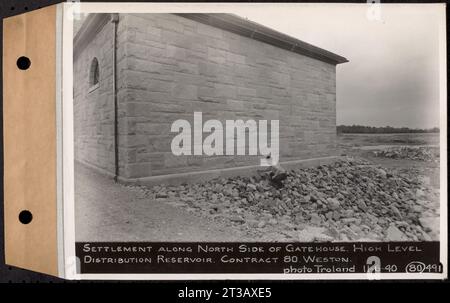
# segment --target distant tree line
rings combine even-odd
[[[432,128],[428,129],[422,129],[416,128],[414,129],[406,127],[400,127],[400,128],[388,126],[382,127],[365,126],[359,125],[353,125],[349,126],[345,125],[338,125],[337,128],[337,133],[369,133],[374,134],[383,133],[439,133],[439,128],[437,127]]]

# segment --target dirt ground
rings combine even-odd
[[[421,174],[431,178],[431,183],[435,188],[439,188],[439,163],[409,160],[405,159],[393,159],[378,157],[374,157],[373,151],[379,148],[386,148],[398,146],[428,146],[439,147],[439,134],[433,133],[419,133],[417,134],[342,134],[338,135],[338,146],[340,155],[345,155],[359,157],[369,160],[375,164],[379,164],[386,168],[405,169],[417,170]]]
[[[364,146],[389,145],[439,145],[439,133],[405,133],[403,134],[338,134],[337,138],[338,140],[338,146],[342,148],[348,148]]]
[[[277,241],[278,237],[282,240],[282,235],[275,232],[265,234],[263,238],[257,230],[237,228],[235,223],[220,217],[208,216],[175,201],[161,201],[157,199],[150,199],[142,188],[117,184],[112,180],[101,175],[81,165],[76,165],[75,172],[76,235],[76,241],[171,241],[176,242],[191,241]],[[337,137],[341,155],[361,157],[387,168],[403,169],[416,171],[418,174],[430,177],[432,187],[439,188],[439,163],[405,160],[390,159],[375,157],[370,149],[360,148],[365,146],[386,145],[435,145],[439,137],[434,134],[419,134],[415,137],[410,134],[402,135],[345,135]]]
[[[149,200],[141,189],[117,184],[112,180],[81,165],[76,165],[75,174],[76,242],[113,241],[172,241],[177,242],[202,240],[203,241],[251,241],[251,235],[244,235],[233,229],[224,222],[209,219],[167,203]]]

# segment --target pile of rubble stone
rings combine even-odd
[[[420,175],[412,171],[402,172],[385,169],[360,159],[347,158],[329,165],[288,171],[281,188],[274,187],[265,171],[254,177],[238,177],[212,180],[208,182],[175,186],[156,186],[145,190],[152,199],[165,201],[216,219],[224,220],[236,228],[253,232],[256,236],[255,241],[269,240],[278,241],[299,241],[303,242],[318,241],[426,241],[437,240],[439,236],[439,192],[431,187],[429,178]]]
[[[428,147],[420,146],[422,147],[405,146],[397,147],[374,151],[373,154],[374,156],[394,159],[404,159],[420,161],[435,162],[439,162],[439,152],[438,148],[432,147]]]

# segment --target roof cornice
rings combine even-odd
[[[232,14],[225,14],[219,13],[207,14],[201,13],[195,14],[185,13],[181,13],[176,15],[209,25],[218,28],[225,30],[256,40],[290,51],[297,53],[335,65],[348,62],[346,58],[326,50],[307,43],[264,26],[237,16]]]
[[[73,55],[75,59],[78,55],[87,45],[100,31],[111,19],[111,14],[107,13],[102,14],[92,14],[88,15],[79,30],[76,34],[73,41]]]
[[[189,19],[205,24],[228,31],[259,41],[290,51],[335,65],[348,62],[346,58],[326,50],[307,43],[264,26],[237,16],[232,14],[209,14],[199,13],[195,14],[187,13],[174,14]],[[111,14],[90,14],[86,19],[77,33],[74,38],[74,59],[77,56],[104,26],[107,22],[111,20]]]

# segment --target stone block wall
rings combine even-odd
[[[74,76],[73,86],[74,101],[73,105],[74,117],[74,154],[75,160],[97,168],[106,173],[113,174],[115,170],[114,145],[114,112],[113,83],[113,24],[108,21],[88,44],[80,51],[74,54],[73,76]],[[117,40],[117,61],[119,70],[125,63],[124,49],[125,29],[119,21]],[[99,85],[95,88],[89,84],[91,62],[97,57],[99,65]],[[118,72],[118,82],[123,74]],[[124,20],[124,16],[120,16],[120,20]]]
[[[199,111],[203,113],[203,121],[214,119],[221,120],[225,128],[225,120],[267,120],[278,119],[280,124],[280,161],[313,158],[334,155],[336,144],[336,92],[335,65],[317,60],[176,15],[168,14],[121,14],[119,22],[117,56],[118,60],[119,150],[119,174],[122,178],[131,179],[170,174],[259,164],[260,156],[173,156],[170,147],[175,133],[170,132],[171,124],[178,119],[187,119],[193,127],[193,113]],[[108,23],[74,62],[75,87],[75,158],[110,172],[114,170],[112,77],[111,52],[112,23]],[[91,93],[87,86],[89,63],[93,56],[98,56],[100,64],[100,87]]]
[[[176,134],[170,132],[171,123],[178,119],[185,119],[192,122],[194,111],[202,111],[204,120],[219,119],[225,127],[225,120],[250,119],[280,119],[280,161],[304,159],[331,155],[335,153],[336,135],[335,65],[317,60],[179,16],[168,14],[127,14],[125,18],[126,36],[126,67],[124,71],[125,89],[122,100],[125,113],[126,128],[119,139],[125,143],[126,162],[122,164],[123,174],[126,178],[134,178],[202,170],[259,164],[260,156],[174,156],[170,149],[171,140]]]

